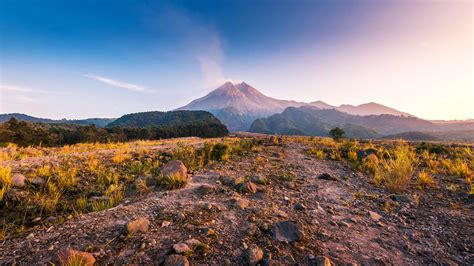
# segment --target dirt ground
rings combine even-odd
[[[305,147],[303,143],[289,142],[281,146],[263,146],[263,151],[209,165],[206,169],[192,174],[191,182],[184,188],[170,191],[163,191],[157,188],[151,193],[126,199],[118,206],[108,210],[80,215],[63,223],[43,228],[35,228],[26,234],[0,243],[0,264],[48,264],[56,262],[58,252],[67,247],[92,253],[99,264],[114,264],[161,265],[169,254],[174,254],[173,245],[194,238],[205,244],[208,248],[187,255],[191,264],[230,265],[243,265],[248,264],[247,247],[255,245],[262,249],[264,254],[264,264],[277,265],[315,265],[314,257],[325,256],[337,265],[355,264],[368,265],[419,265],[423,264],[474,265],[474,200],[471,194],[447,190],[444,179],[437,180],[440,188],[421,191],[414,188],[402,195],[392,195],[382,188],[369,184],[370,177],[354,170],[345,162],[316,159],[302,152]],[[288,243],[277,240],[272,233],[272,228],[280,221],[292,221],[298,224],[303,235],[300,240]],[[228,182],[240,177],[250,177],[258,174],[268,179],[269,184],[258,184],[256,193],[239,193]],[[140,217],[147,217],[151,223],[146,233],[129,236],[124,231],[125,223]],[[241,208],[234,203],[241,199],[248,200],[248,206]],[[337,180],[318,179],[321,173],[327,173]],[[295,176],[294,181],[281,178],[288,175]]]

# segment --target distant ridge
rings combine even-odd
[[[9,113],[5,114],[0,114],[0,123],[6,122],[12,118],[14,118],[20,121],[32,122],[41,123],[69,124],[76,125],[95,125],[99,127],[103,127],[116,119],[112,118],[98,118],[76,119],[71,120],[65,119],[56,120],[45,118],[40,118],[20,113]]]

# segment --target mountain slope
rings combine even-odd
[[[346,136],[356,138],[375,138],[381,136],[375,131],[363,126],[351,123],[350,115],[338,111],[333,109],[327,109],[323,110],[313,107],[304,106],[299,108],[293,107],[287,108],[283,113],[274,115],[266,118],[256,120],[250,127],[250,132],[260,133],[290,135],[302,135],[327,136],[329,131],[334,127],[338,126],[344,129],[346,133]]]
[[[367,116],[368,115],[376,115],[387,114],[397,116],[414,116],[412,115],[407,113],[401,112],[393,108],[388,107],[377,103],[372,102],[370,103],[362,104],[357,106],[349,105],[341,105],[335,109],[339,111],[347,113],[353,115]]]
[[[206,124],[209,126],[217,125],[225,128],[225,126],[209,112],[203,111],[173,111],[165,112],[154,111],[150,112],[145,112],[129,114],[122,116],[106,126],[109,128],[116,127],[125,127],[142,128],[164,126],[172,126],[194,124]]]
[[[333,106],[321,101],[316,101],[308,103],[275,99],[263,94],[253,87],[244,82],[236,84],[227,82],[203,97],[197,99],[184,106],[175,110],[203,110],[211,112],[220,120],[232,131],[244,131],[248,130],[251,124],[255,119],[265,117],[282,112],[288,107],[295,107],[308,106],[320,109],[335,109],[345,113],[356,115],[373,115],[386,114],[410,116],[410,115],[382,105],[374,103],[363,104],[358,106],[346,105],[342,105],[339,107]]]
[[[22,121],[40,123],[64,124],[81,125],[95,125],[99,127],[104,127],[111,122],[115,120],[114,118],[98,118],[76,119],[71,120],[65,119],[57,120],[42,118],[35,117],[20,113],[8,113],[6,114],[0,114],[0,123],[6,122],[12,118],[16,118],[17,120]]]
[[[234,113],[252,115],[256,116],[261,115],[265,116],[274,113],[282,112],[287,106],[298,106],[303,104],[294,101],[280,100],[269,97],[263,94],[251,86],[243,82],[238,84],[228,82],[203,97],[195,100],[188,104],[176,110],[218,110],[232,107]]]

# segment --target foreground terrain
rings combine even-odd
[[[99,264],[151,264],[180,265],[205,263],[222,265],[243,264],[289,265],[293,264],[318,265],[328,260],[336,264],[385,264],[408,265],[431,264],[474,265],[474,206],[472,180],[472,146],[388,142],[364,143],[315,138],[238,137],[222,139],[205,139],[193,138],[112,144],[82,144],[57,148],[18,148],[11,146],[2,149],[2,184],[0,264],[31,264],[70,263],[82,256]],[[165,183],[167,162],[182,161],[188,170],[189,179],[181,180],[172,174]],[[85,252],[73,257],[63,251],[67,249]]]

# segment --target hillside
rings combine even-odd
[[[385,135],[389,138],[404,137],[408,139],[418,139],[424,137],[428,140],[435,140],[439,138],[428,133],[430,132],[452,132],[453,136],[449,138],[449,134],[444,134],[444,139],[460,140],[456,133],[462,134],[474,129],[474,124],[467,123],[459,124],[440,124],[410,116],[380,115],[370,115],[364,116],[352,115],[338,111],[334,109],[320,109],[315,107],[303,106],[301,107],[290,107],[280,114],[273,115],[267,118],[257,119],[251,126],[250,131],[258,133],[277,134],[302,135],[327,136],[329,130],[337,126],[342,128],[347,132],[346,137],[369,138],[376,138]],[[451,129],[460,127],[464,131],[456,131]],[[415,134],[412,132],[425,132]]]
[[[44,147],[69,145],[79,143],[101,143],[136,140],[151,140],[182,137],[201,137],[205,138],[214,137],[222,137],[228,134],[227,128],[208,112],[200,111],[178,111],[176,112],[151,112],[126,115],[121,118],[114,124],[105,128],[88,125],[84,126],[73,124],[68,124],[18,121],[14,118],[0,124],[0,146],[5,146],[10,142],[22,147],[31,146],[46,146]]]
[[[12,118],[14,118],[20,121],[32,122],[41,123],[57,123],[62,124],[85,125],[95,125],[99,127],[104,127],[111,122],[115,120],[114,118],[98,118],[76,119],[71,120],[67,119],[56,120],[45,118],[41,118],[30,116],[25,114],[17,113],[8,113],[6,114],[0,114],[0,123],[6,122]]]
[[[127,114],[119,118],[107,125],[108,128],[117,127],[125,127],[142,128],[164,126],[174,126],[192,124],[199,124],[218,125],[223,126],[218,119],[215,118],[211,113],[204,111],[172,111],[166,112],[152,111],[150,112],[146,112]]]

